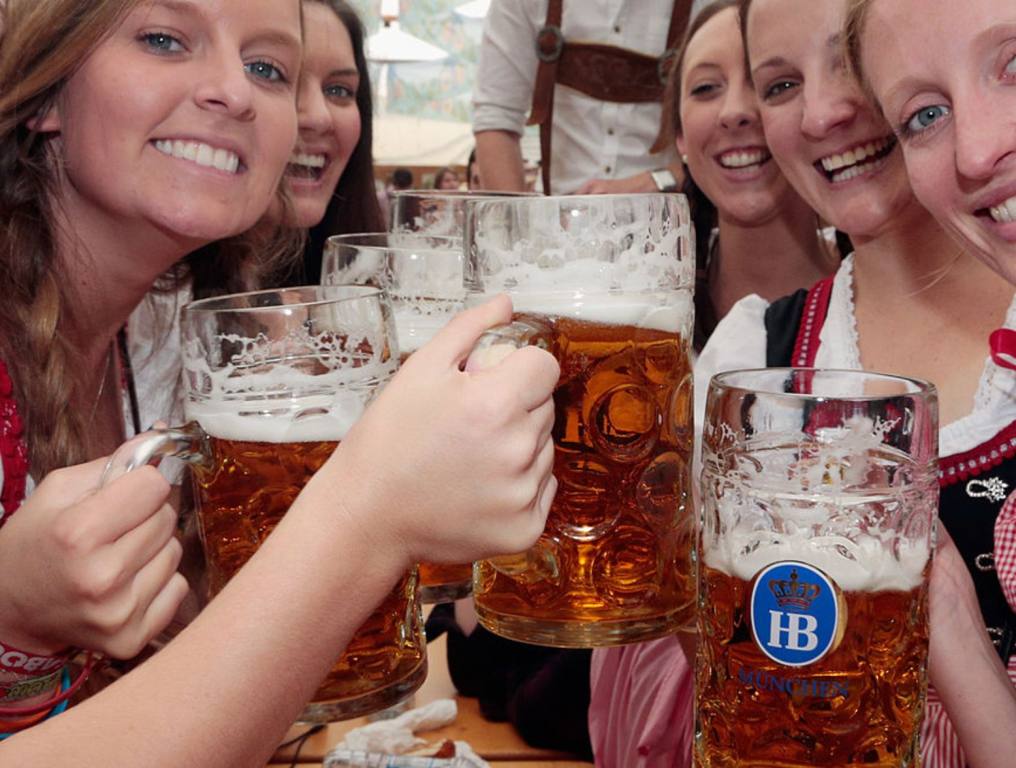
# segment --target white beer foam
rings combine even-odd
[[[401,307],[396,305],[394,312],[394,318],[400,351],[404,355],[414,352],[432,339],[454,316],[455,312],[447,312],[428,314],[421,314],[411,307]]]
[[[681,291],[675,293],[643,295],[629,293],[609,294],[591,294],[571,293],[567,294],[535,293],[511,294],[515,312],[555,318],[565,317],[608,325],[629,326],[677,334],[685,333],[690,325],[692,314],[692,300],[690,292]]]
[[[266,400],[262,399],[224,402],[186,403],[187,420],[196,421],[208,435],[221,439],[273,443],[292,443],[342,440],[366,408],[366,393],[343,391],[333,396],[319,395],[283,400]]]
[[[707,567],[748,582],[764,567],[775,562],[794,560],[810,564],[826,573],[844,590],[853,592],[908,591],[919,586],[923,579],[923,571],[930,556],[930,547],[926,540],[916,541],[905,539],[893,533],[883,535],[863,535],[853,538],[838,536],[813,537],[802,531],[790,534],[767,531],[740,531],[726,534],[703,553]]]

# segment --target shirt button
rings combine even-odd
[[[621,26],[619,25],[615,25],[613,29],[615,33],[620,34],[621,32]]]
[[[609,166],[605,166],[605,172],[609,174],[610,173],[612,172],[612,167],[608,165]]]
[[[615,132],[613,128],[608,128],[607,133],[610,136],[614,136]]]

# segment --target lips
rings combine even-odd
[[[767,149],[758,147],[727,150],[716,157],[718,162],[725,169],[738,170],[758,167],[770,159],[771,155]]]
[[[285,172],[286,176],[294,179],[319,180],[323,175],[325,170],[329,163],[329,159],[326,154],[318,153],[294,152],[291,156]]]
[[[1016,222],[1016,195],[988,209],[988,213],[991,219],[999,223],[1009,223]]]
[[[875,169],[881,161],[891,153],[896,145],[896,139],[890,135],[881,138],[857,145],[842,152],[826,156],[815,163],[816,168],[832,183],[841,183],[855,178]]]
[[[238,173],[241,167],[240,158],[236,153],[228,149],[213,146],[203,142],[188,140],[179,140],[162,139],[152,142],[156,149],[167,156],[192,162],[203,167],[209,167],[232,174]]]

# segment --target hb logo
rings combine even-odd
[[[831,579],[819,570],[807,564],[793,561],[770,564],[755,576],[750,599],[750,615],[755,642],[767,656],[778,663],[788,666],[804,666],[818,661],[832,649],[842,635],[841,627],[845,626],[845,605],[841,604],[839,591]]]

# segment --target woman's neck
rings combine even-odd
[[[718,246],[710,265],[709,290],[718,317],[722,318],[739,299],[754,293],[770,301],[812,284],[835,270],[840,258],[823,239],[814,214],[810,209],[791,207],[786,213],[760,225],[747,226],[720,216],[718,231]]]

